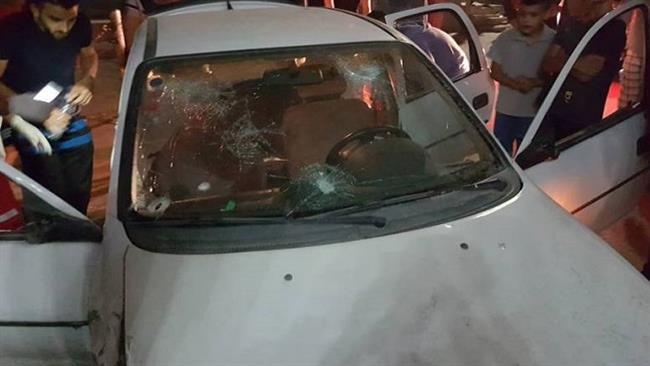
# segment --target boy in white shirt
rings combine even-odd
[[[491,71],[492,78],[499,83],[499,95],[497,103],[494,133],[507,152],[513,154],[513,142],[520,144],[537,111],[535,102],[544,83],[537,76],[545,54],[554,37],[555,32],[544,24],[550,7],[547,0],[523,0],[517,10],[517,20],[514,28],[505,31],[496,39],[487,56],[492,60]]]

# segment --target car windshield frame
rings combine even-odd
[[[501,170],[511,168],[511,164],[496,143],[491,137],[476,114],[454,87],[432,63],[414,47],[407,43],[396,40],[392,41],[364,42],[360,43],[346,43],[306,46],[222,52],[161,57],[145,60],[137,67],[129,89],[129,95],[121,146],[118,189],[118,218],[124,222],[150,222],[152,218],[141,215],[133,210],[132,193],[134,181],[133,173],[136,137],[138,126],[138,115],[141,104],[142,93],[141,89],[151,70],[162,64],[182,61],[203,60],[226,60],[230,58],[257,57],[268,55],[290,54],[317,49],[351,47],[393,47],[397,45],[408,48],[418,60],[432,75],[435,80],[453,103],[455,109],[465,117],[467,123],[473,127],[491,154],[495,163],[500,164]],[[405,102],[409,103],[417,99],[407,99]]]

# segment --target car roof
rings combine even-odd
[[[352,13],[332,9],[257,2],[237,2],[238,6],[233,10],[226,10],[225,4],[197,5],[159,14],[149,19],[146,24],[146,48],[155,47],[155,52],[144,58],[221,52],[318,45],[396,40],[393,35],[373,22]],[[151,28],[156,28],[152,33]]]

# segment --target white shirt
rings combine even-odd
[[[555,35],[555,31],[545,25],[542,33],[536,40],[524,35],[516,29],[506,30],[497,37],[487,55],[492,61],[498,63],[505,74],[511,78],[525,77],[530,78],[538,78],[538,73],[545,54]],[[500,84],[496,109],[498,113],[519,117],[534,117],[537,111],[535,103],[542,88],[536,88],[525,94]]]

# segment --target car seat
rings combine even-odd
[[[285,140],[285,150],[288,161],[288,170],[290,177],[296,177],[302,169],[314,164],[324,164],[328,154],[335,144],[351,133],[376,124],[374,111],[361,101],[356,99],[334,99],[309,103],[290,107],[284,112],[282,127]]]

